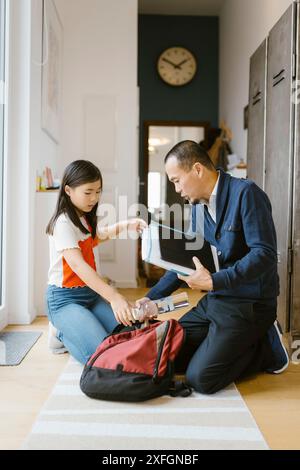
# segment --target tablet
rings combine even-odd
[[[203,240],[202,236],[193,237],[185,233],[165,225],[159,224],[152,221],[148,228],[143,231],[142,240],[142,259],[147,262],[182,275],[191,275],[195,270],[195,266],[192,258],[196,256],[207,270],[213,274],[216,270],[213,255],[210,244]]]

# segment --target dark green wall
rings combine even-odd
[[[144,182],[143,129],[143,123],[148,120],[195,121],[209,121],[212,127],[218,127],[218,91],[219,87],[218,80],[219,42],[219,23],[217,17],[145,15],[139,15],[138,80],[140,91],[140,178]],[[157,59],[163,50],[176,45],[186,47],[196,56],[198,67],[196,75],[192,82],[182,87],[173,87],[166,84],[160,79],[156,69]],[[140,201],[144,200],[143,191],[141,191]]]

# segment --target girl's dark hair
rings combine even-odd
[[[64,172],[62,180],[57,203],[55,211],[47,226],[46,231],[47,235],[53,235],[55,224],[59,216],[64,213],[68,216],[75,226],[79,228],[83,233],[88,234],[89,232],[81,222],[77,212],[71,201],[70,197],[66,194],[65,189],[66,184],[72,188],[75,188],[84,184],[96,182],[96,181],[100,180],[102,190],[103,180],[100,170],[91,162],[84,160],[77,160],[68,165]],[[92,236],[94,239],[96,235],[97,219],[97,214],[98,203],[92,210],[91,212],[84,214],[92,230]]]

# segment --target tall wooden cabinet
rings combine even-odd
[[[250,59],[249,119],[248,142],[248,177],[252,179],[265,190],[271,200],[274,220],[277,233],[278,255],[278,269],[280,280],[280,295],[278,301],[278,317],[285,330],[290,332],[292,340],[300,337],[300,225],[299,162],[300,156],[299,125],[300,119],[299,108],[300,92],[298,99],[295,95],[295,89],[300,78],[299,71],[299,35],[300,27],[299,16],[300,6],[299,2],[294,2],[270,32],[267,38]]]

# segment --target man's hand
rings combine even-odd
[[[136,307],[139,308],[143,307],[144,309],[145,314],[145,318],[149,319],[153,319],[157,317],[158,313],[158,308],[156,304],[148,298],[146,297],[139,299],[136,302]]]
[[[205,291],[209,291],[213,290],[213,284],[211,274],[201,263],[197,257],[192,258],[195,265],[196,271],[192,275],[188,276],[177,275],[179,279],[187,283],[191,289],[196,289]]]

